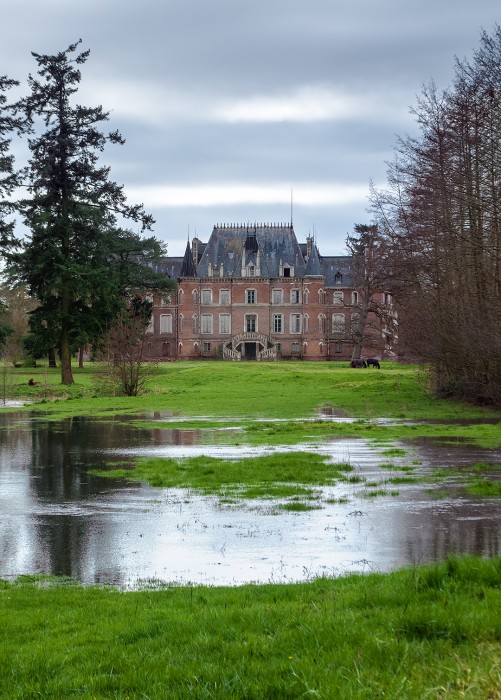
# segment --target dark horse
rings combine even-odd
[[[377,358],[368,358],[366,362],[367,363],[366,366],[369,367],[374,367],[378,369],[380,369],[380,364]]]
[[[362,359],[352,359],[350,363],[350,367],[353,368],[366,368],[367,366],[366,361]]]

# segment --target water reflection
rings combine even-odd
[[[334,575],[350,570],[390,570],[399,566],[444,558],[449,552],[474,553],[489,556],[501,553],[500,500],[467,498],[460,487],[448,486],[449,497],[440,499],[428,492],[431,482],[399,485],[399,497],[364,499],[361,485],[344,483],[319,491],[322,508],[301,513],[279,512],[271,502],[226,504],[185,490],[159,489],[94,477],[88,471],[112,463],[129,466],[137,455],[156,454],[175,456],[201,454],[239,457],[277,448],[256,448],[225,445],[225,432],[156,428],[138,428],[115,417],[102,422],[75,417],[57,423],[13,414],[1,416],[0,443],[0,577],[14,577],[23,573],[52,573],[71,576],[87,583],[99,582],[133,586],[149,578],[186,583],[235,584],[249,582],[302,580],[315,575]],[[435,441],[415,441],[405,463],[412,459],[421,462],[419,469],[425,478],[433,466],[468,464],[478,461],[501,462],[499,452],[468,446],[437,445]],[[360,475],[376,480],[395,475],[381,471],[381,464],[388,460],[364,440],[329,440],[314,447],[337,461],[350,461]]]

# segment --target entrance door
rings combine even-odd
[[[245,342],[244,345],[244,359],[247,360],[256,360],[257,355],[256,352],[256,343],[254,342]]]

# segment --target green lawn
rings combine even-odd
[[[403,570],[390,574],[353,575],[334,580],[322,579],[305,584],[248,586],[232,588],[176,587],[125,593],[105,588],[57,585],[49,580],[20,579],[17,583],[0,583],[1,643],[0,687],[1,698],[25,700],[29,698],[99,698],[200,699],[335,698],[448,699],[493,699],[501,697],[501,558],[486,560],[465,557],[437,565]]]
[[[15,582],[0,581],[0,698],[25,700],[38,698],[249,699],[288,698],[501,699],[501,558],[483,559],[469,557],[385,574],[357,575],[298,584],[233,587],[167,586],[154,581],[145,590],[130,592],[38,577],[22,577]],[[425,374],[416,367],[385,363],[381,370],[354,370],[341,363],[193,363],[164,364],[145,395],[134,398],[97,396],[93,381],[100,366],[90,365],[75,372],[76,384],[68,388],[59,386],[59,370],[13,370],[9,375],[10,392],[18,396],[30,396],[36,403],[25,409],[54,420],[74,415],[101,417],[118,414],[140,426],[167,413],[193,419],[175,424],[215,427],[222,418],[239,427],[234,439],[255,444],[286,444],[343,434],[373,438],[385,458],[405,460],[406,450],[391,445],[391,441],[425,434],[452,441],[466,438],[494,448],[501,444],[500,428],[487,420],[498,413],[455,402],[434,399],[427,394]],[[356,482],[347,465],[329,465],[321,456],[290,450],[287,461],[274,455],[233,462],[207,459],[143,460],[122,476],[164,485],[183,485],[222,497],[283,498],[282,507],[294,509],[314,508],[315,487],[336,479]],[[500,496],[494,480],[484,478],[497,465],[473,465],[465,476],[465,487],[488,497]],[[481,421],[474,425],[376,425],[369,420],[379,417]],[[369,498],[411,479],[413,466],[396,467],[390,460],[385,467],[402,471],[384,483],[364,484]],[[361,419],[352,424],[336,424],[317,419],[320,409]],[[34,388],[26,386],[30,376],[38,382]]]
[[[244,418],[293,418],[313,416],[323,407],[360,418],[388,417],[411,418],[468,418],[500,414],[457,402],[435,399],[427,393],[426,374],[416,366],[382,363],[382,370],[349,368],[346,363],[318,363],[304,362],[258,363],[202,362],[176,362],[160,364],[157,376],[149,382],[147,394],[137,397],[98,397],[92,380],[100,373],[100,365],[89,364],[83,369],[74,368],[75,384],[70,387],[61,387],[59,370],[43,368],[12,370],[10,378],[10,392],[18,396],[29,396],[39,403],[33,408],[60,415],[94,415],[112,412],[171,411],[187,416],[200,416]],[[27,387],[28,378],[33,378],[39,383],[34,387]]]

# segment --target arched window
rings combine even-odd
[[[192,331],[193,333],[197,333],[198,331],[198,318],[197,314],[193,314],[192,319]]]
[[[179,333],[182,333],[183,331],[184,319],[184,315],[180,313],[178,323],[178,327]]]
[[[184,297],[184,293],[183,289],[179,289],[178,294],[178,302],[180,305],[183,304]]]
[[[306,288],[304,291],[304,304],[308,304],[309,302],[309,289]]]
[[[192,292],[192,301],[194,305],[198,304],[198,291],[197,289],[193,289]]]

